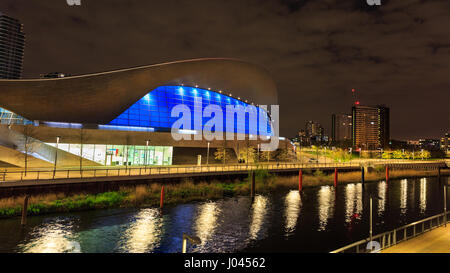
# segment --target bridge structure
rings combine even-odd
[[[392,170],[399,169],[415,169],[438,170],[438,174],[441,168],[449,168],[445,161],[410,162],[406,161],[391,161],[368,161],[337,163],[290,163],[284,162],[249,164],[219,164],[198,166],[190,165],[168,166],[150,167],[146,166],[134,167],[111,167],[107,168],[103,167],[87,166],[81,169],[76,167],[59,169],[49,168],[42,168],[25,170],[22,168],[11,168],[0,170],[0,188],[29,187],[37,186],[81,184],[101,182],[118,182],[147,181],[167,179],[206,177],[210,178],[215,177],[238,175],[245,175],[251,172],[262,170],[272,173],[297,173],[301,170],[342,171],[355,171],[364,170],[366,173],[369,168],[375,168],[378,166],[387,167]]]

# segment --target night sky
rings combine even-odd
[[[0,0],[0,11],[22,21],[27,36],[24,65],[24,78],[36,78],[42,73],[59,71],[76,75],[185,59],[208,57],[232,57],[262,65],[273,75],[278,87],[281,116],[281,135],[293,137],[307,120],[316,120],[324,125],[330,135],[332,113],[350,113],[352,101],[351,88],[357,88],[360,102],[366,105],[385,104],[391,108],[391,138],[398,139],[439,138],[449,129],[450,93],[450,1],[384,0],[380,7],[369,7],[364,0],[222,0],[126,0],[82,0],[82,7],[69,7],[64,0]]]

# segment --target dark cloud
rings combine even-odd
[[[1,0],[0,11],[21,19],[24,24],[27,37],[24,72],[26,77],[35,77],[44,72],[61,71],[73,74],[80,74],[183,59],[205,57],[234,57],[262,65],[272,73],[278,85],[281,108],[281,129],[283,135],[291,136],[310,119],[318,120],[330,130],[331,114],[337,112],[349,112],[352,101],[350,89],[357,88],[363,104],[385,104],[391,107],[392,133],[394,138],[440,137],[448,128],[450,84],[448,74],[450,63],[450,37],[447,27],[450,23],[450,1],[420,1],[416,0],[382,1],[382,6],[368,6],[365,0],[340,1],[336,0],[309,1],[295,0],[249,0],[235,1],[203,0],[188,1],[180,0],[151,1],[133,0],[82,0],[82,7],[69,7],[64,0]]]

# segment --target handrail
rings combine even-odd
[[[221,173],[237,171],[247,171],[263,169],[264,170],[290,170],[305,169],[328,168],[351,167],[360,167],[359,163],[350,162],[346,163],[298,163],[276,162],[278,163],[226,164],[215,164],[198,166],[194,165],[160,166],[147,166],[131,167],[125,166],[105,168],[95,167],[85,167],[81,169],[75,168],[58,169],[54,170],[53,168],[24,170],[10,170],[0,171],[0,181],[9,182],[40,180],[55,180],[62,179],[96,177],[94,178],[107,177],[134,176],[147,176],[157,174],[177,174],[212,173]],[[77,173],[76,177],[72,176]]]
[[[400,227],[392,230],[375,235],[372,237],[372,241],[376,241],[378,239],[382,239],[381,250],[392,246],[404,241],[415,237],[425,232],[430,231],[435,228],[445,225],[445,218],[449,223],[449,218],[444,217],[445,213],[440,213],[440,214],[423,219]],[[356,247],[356,253],[359,253],[360,248],[358,247],[371,241],[369,237],[340,248],[329,253],[343,253],[347,250],[350,250]],[[414,227],[413,236],[407,236],[407,228]],[[397,240],[397,233],[403,231],[403,236],[404,236],[402,240]],[[417,233],[416,226],[422,223],[422,227],[421,232]],[[430,222],[429,228],[425,229],[424,223]],[[433,227],[433,220],[437,219],[437,225]],[[442,216],[443,220],[439,223],[439,220]],[[445,214],[450,214],[450,211]],[[392,243],[390,242],[392,238]],[[386,245],[386,240],[388,242]]]
[[[190,174],[206,172],[207,173],[222,173],[235,171],[268,170],[289,170],[306,169],[329,168],[340,168],[344,167],[357,168],[365,166],[360,162],[305,163],[275,162],[258,162],[260,163],[240,164],[212,164],[199,166],[197,165],[182,165],[160,166],[142,166],[136,167],[122,166],[106,167],[87,166],[81,169],[75,167],[69,168],[63,168],[54,170],[53,168],[45,168],[22,170],[8,170],[0,171],[0,182],[34,181],[51,180],[90,177],[109,177],[132,176],[147,176],[157,174]]]

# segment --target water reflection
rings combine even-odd
[[[363,200],[368,201],[368,196],[373,196],[376,210],[375,219],[376,234],[442,212],[442,190],[434,177],[420,179],[392,180],[389,184],[384,181],[366,184],[364,190],[361,183],[341,185],[336,192],[332,186],[310,188],[300,195],[298,191],[274,192],[266,196],[259,195],[252,200],[249,196],[230,197],[212,202],[196,202],[168,207],[164,212],[164,216],[160,215],[158,209],[125,209],[83,212],[67,214],[30,217],[28,226],[20,233],[19,219],[4,219],[0,221],[0,252],[36,252],[40,253],[73,252],[105,253],[110,252],[159,252],[172,253],[181,251],[181,237],[183,233],[199,236],[203,243],[199,246],[188,245],[188,253],[268,252],[329,251],[367,237],[368,214],[363,216]],[[337,240],[324,240],[329,237]],[[413,192],[414,184],[417,192]]]
[[[363,194],[362,183],[357,183],[359,184],[347,184],[345,188],[345,208],[346,214],[345,221],[348,223],[352,222],[355,219],[360,219],[363,207],[362,201],[363,203]]]
[[[419,205],[420,213],[424,214],[426,210],[427,204],[427,178],[421,178],[420,181],[420,188]]]
[[[406,214],[407,208],[408,194],[408,180],[406,179],[402,179],[400,182],[400,210],[402,214]]]
[[[250,225],[249,234],[250,239],[255,240],[259,238],[261,234],[261,232],[266,216],[269,204],[269,201],[267,197],[259,195],[260,196],[256,196],[252,206],[252,216]]]
[[[124,251],[132,253],[146,253],[151,252],[158,246],[161,239],[162,227],[162,218],[159,209],[145,209],[140,211],[129,228],[125,231],[124,235],[124,239],[125,243],[123,247]]]
[[[291,235],[295,231],[299,215],[300,215],[301,205],[301,197],[299,191],[295,191],[293,190],[288,193],[285,198],[285,231],[287,236]]]
[[[25,253],[81,253],[80,243],[74,240],[74,236],[72,231],[74,224],[72,219],[65,219],[57,218],[46,223],[44,223],[34,228],[29,234],[31,238],[24,244],[19,244],[19,248]]]
[[[199,205],[196,218],[194,225],[194,231],[196,235],[200,238],[202,242],[199,247],[200,249],[207,244],[207,243],[212,237],[217,226],[218,217],[220,210],[216,202],[210,202]]]
[[[330,186],[322,186],[318,192],[318,197],[319,207],[318,211],[319,221],[319,226],[318,230],[321,231],[326,230],[328,222],[329,219],[333,217],[334,213],[335,191],[333,190],[335,189]]]
[[[387,183],[384,181],[378,183],[378,216],[382,216],[386,209],[385,207],[386,205],[386,199],[387,187]]]

